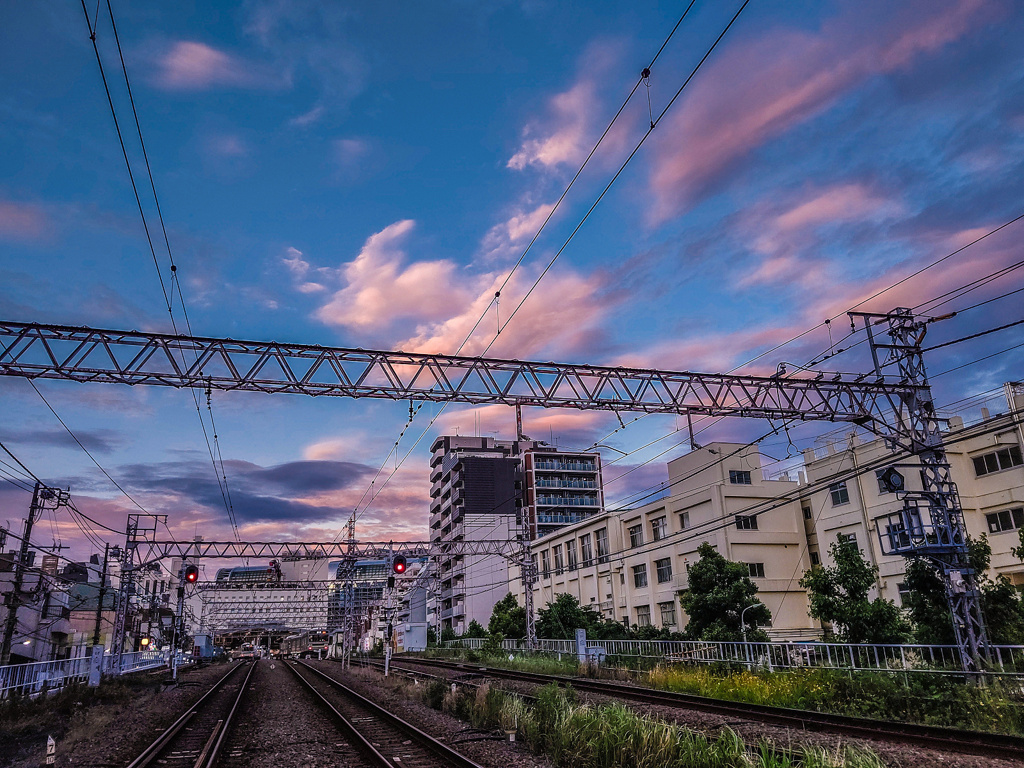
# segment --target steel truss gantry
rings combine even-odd
[[[920,347],[927,325],[915,319],[910,309],[900,308],[886,314],[850,313],[864,320],[875,365],[874,373],[855,376],[836,374],[798,375],[746,376],[383,351],[272,342],[262,342],[30,323],[0,322],[0,375],[64,380],[351,397],[657,413],[745,417],[787,421],[823,420],[856,423],[923,458],[926,505],[907,498],[906,528],[929,547],[896,548],[902,555],[931,557],[941,565],[965,671],[978,671],[986,642],[975,575],[962,563],[966,537],[959,501],[951,480]],[[522,569],[528,616],[532,616],[532,586],[535,581],[528,541],[519,536],[516,559]],[[249,543],[243,557],[280,556],[293,544]],[[221,546],[223,553],[236,544],[174,544],[192,548],[181,557],[202,557]],[[333,545],[297,545],[313,547],[310,557],[334,556]],[[350,542],[341,542],[336,556],[352,558]],[[874,338],[879,329],[893,341],[885,345]],[[922,511],[928,519],[921,524],[914,515]],[[895,375],[886,375],[887,366],[895,366]]]

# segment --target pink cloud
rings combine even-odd
[[[46,214],[40,207],[30,204],[0,200],[0,236],[19,239],[36,239],[43,236],[50,223]]]
[[[154,79],[158,86],[171,90],[201,90],[223,86],[246,87],[263,87],[269,84],[269,79],[255,69],[251,64],[229,54],[202,43],[191,41],[178,41],[157,61],[158,69]]]
[[[607,433],[609,424],[616,422],[613,415],[600,411],[577,411],[557,409],[525,408],[523,412],[524,433],[532,439],[548,441],[551,436],[560,440],[563,445],[568,442],[579,448],[586,448],[598,437]],[[492,436],[498,439],[512,439],[516,429],[515,410],[510,406],[498,404],[478,407],[449,408],[435,421],[435,431],[439,434],[452,434]]]
[[[363,330],[383,330],[398,320],[411,319],[417,322],[432,322],[448,316],[453,307],[461,308],[470,297],[456,274],[457,265],[447,260],[423,261],[406,264],[406,256],[400,245],[415,225],[412,220],[402,220],[369,237],[357,258],[343,266],[342,273],[347,285],[333,295],[329,302],[317,311],[316,316],[325,323]]]
[[[772,30],[754,41],[728,49],[704,71],[663,127],[657,131],[650,183],[657,202],[652,218],[661,221],[688,205],[706,188],[717,181],[752,150],[830,107],[839,97],[871,76],[896,71],[913,63],[919,56],[935,52],[965,34],[980,18],[984,0],[953,0],[942,3],[915,3],[883,15],[884,27],[864,29],[856,17],[837,17],[825,23],[818,33],[799,30]]]
[[[534,236],[554,207],[554,204],[542,204],[529,210],[518,209],[507,219],[492,227],[484,237],[481,244],[485,259],[495,259],[513,257],[517,255],[517,251],[527,244]]]
[[[594,81],[586,80],[576,84],[568,90],[553,97],[549,105],[550,115],[543,127],[537,123],[529,123],[524,131],[524,138],[519,150],[508,160],[507,167],[516,170],[522,170],[530,165],[551,168],[568,163],[578,163],[584,158],[588,149],[586,145],[593,114],[597,108]]]
[[[484,318],[462,350],[461,354],[480,355],[490,345],[487,356],[525,358],[541,355],[569,357],[592,351],[596,340],[602,337],[600,323],[617,300],[608,297],[604,278],[597,274],[585,276],[575,272],[563,270],[547,274],[493,344],[498,321],[505,323],[512,311],[520,302],[533,282],[532,276],[521,271],[504,287],[496,311],[493,297],[503,278],[502,274],[488,275],[479,281],[475,299],[465,304],[464,308],[436,322],[420,324],[415,335],[397,343],[396,348],[408,351],[454,353],[463,343],[482,314]]]
[[[853,222],[861,224],[885,221],[902,213],[904,209],[900,203],[875,192],[862,183],[847,183],[803,192],[798,199],[786,201],[780,206],[773,201],[755,205],[741,220],[740,229],[750,239],[752,249],[759,260],[753,267],[745,266],[743,275],[738,284],[742,288],[758,285],[784,282],[812,286],[828,283],[827,272],[836,268],[820,258],[807,258],[813,253],[816,257],[824,236],[818,229]]]

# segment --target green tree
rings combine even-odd
[[[898,607],[892,602],[879,597],[871,601],[868,596],[877,579],[878,568],[864,560],[855,542],[837,535],[837,541],[830,545],[830,551],[835,565],[830,567],[816,566],[805,573],[799,584],[808,590],[810,606],[809,613],[812,617],[832,624],[834,633],[840,641],[850,643],[899,643],[906,639],[911,629]]]
[[[487,632],[483,626],[474,619],[470,623],[463,637],[470,638],[483,638],[487,636]]]
[[[987,626],[989,641],[998,644],[1018,644],[1024,642],[1024,605],[1018,592],[1003,574],[992,580],[986,574],[991,560],[991,549],[986,537],[976,540],[968,539],[969,562],[977,574],[983,614]],[[908,565],[905,580],[907,591],[903,602],[914,624],[914,640],[926,644],[951,644],[955,642],[951,616],[943,582],[937,565],[926,558],[914,558]]]
[[[758,589],[749,577],[749,570],[745,564],[729,561],[707,542],[698,547],[699,560],[689,568],[688,576],[689,588],[681,594],[680,603],[689,618],[684,635],[689,639],[720,641],[740,641],[743,635],[740,622],[742,610],[750,606],[743,618],[747,628],[747,639],[751,641],[763,641],[768,639],[766,634],[757,627],[771,624],[770,610],[755,597]]]
[[[521,638],[526,636],[526,615],[525,608],[519,606],[515,597],[512,593],[508,593],[505,597],[494,606],[488,627],[488,633],[493,634],[499,633],[507,638]]]
[[[449,626],[445,626],[442,630],[441,635],[441,642],[443,643],[457,639],[457,636],[453,628]]]
[[[577,598],[570,593],[558,594],[546,607],[539,609],[536,627],[538,637],[548,639],[573,639],[577,628],[587,629],[588,637],[604,622],[603,617],[596,611],[588,606],[581,606]]]

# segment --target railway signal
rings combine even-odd
[[[197,582],[199,577],[199,570],[197,566],[190,564],[185,567],[184,572],[184,581],[189,584],[193,584]]]
[[[407,560],[404,555],[398,554],[400,555],[394,555],[392,559],[392,572],[399,575],[404,574],[407,568]]]

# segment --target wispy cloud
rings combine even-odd
[[[49,218],[41,207],[33,204],[17,202],[6,200],[0,200],[0,237],[28,240],[33,240],[44,236],[50,225]]]
[[[221,87],[259,88],[280,85],[281,81],[270,77],[266,69],[206,44],[194,41],[178,41],[171,45],[156,61],[157,67],[153,80],[156,86],[169,90],[204,90]]]
[[[652,218],[659,221],[693,204],[700,196],[725,181],[751,151],[832,106],[837,100],[872,76],[900,71],[964,35],[985,16],[985,0],[951,0],[944,2],[913,2],[870,17],[885,22],[868,28],[861,20],[861,10],[826,21],[817,32],[792,29],[774,29],[751,41],[732,46],[709,65],[655,136],[650,183],[656,202]]]

